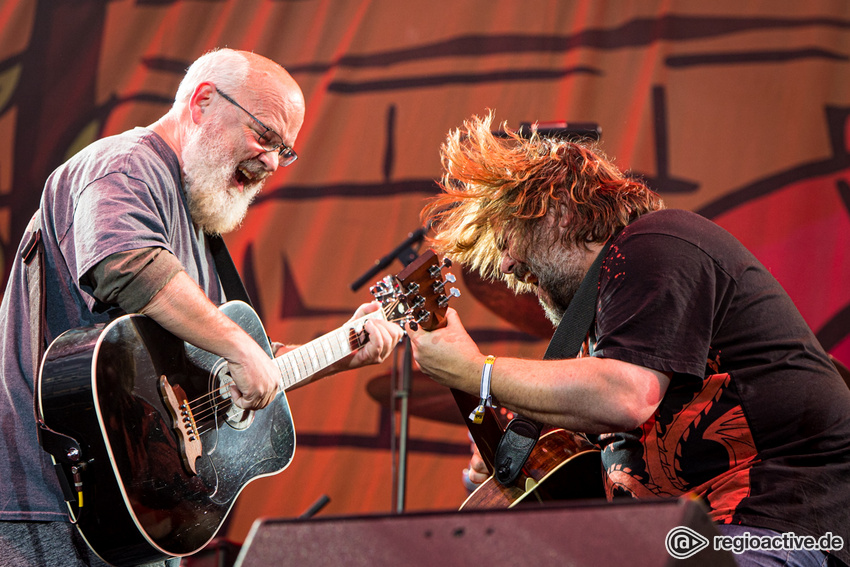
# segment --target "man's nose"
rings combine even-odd
[[[500,266],[500,270],[502,273],[509,274],[513,273],[515,271],[517,263],[510,255],[507,250],[501,252]]]
[[[270,173],[274,173],[278,169],[279,165],[279,155],[276,150],[272,150],[264,152],[259,155],[259,159]]]

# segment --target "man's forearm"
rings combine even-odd
[[[177,274],[153,297],[149,303],[141,308],[140,312],[152,318],[164,328],[186,342],[231,361],[250,356],[251,351],[260,348],[255,341],[211,302],[197,285],[186,273],[181,271]]]

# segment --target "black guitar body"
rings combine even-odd
[[[229,399],[221,399],[228,390],[225,361],[183,342],[143,315],[126,315],[102,327],[70,330],[52,342],[43,359],[39,401],[44,421],[51,428],[74,438],[81,444],[81,499],[74,497],[68,507],[86,541],[102,559],[115,565],[131,565],[195,553],[215,536],[243,487],[253,479],[278,473],[291,463],[295,446],[295,434],[287,400],[282,391],[268,408],[254,412],[240,412],[228,419]],[[163,375],[171,386],[182,388],[191,404],[202,451],[187,460],[182,434],[175,429],[167,398],[160,389]],[[270,345],[258,316],[245,303],[230,302],[220,308],[272,355]],[[74,486],[71,465],[56,466]]]

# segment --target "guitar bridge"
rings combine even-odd
[[[172,418],[172,427],[177,433],[180,449],[181,461],[188,474],[197,475],[196,461],[204,453],[196,422],[184,390],[180,385],[171,386],[166,376],[162,375],[159,382],[159,387],[164,403]]]

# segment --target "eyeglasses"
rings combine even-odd
[[[293,163],[298,157],[295,151],[284,143],[282,137],[275,131],[271,128],[267,126],[232,98],[220,90],[216,86],[216,92],[226,100],[242,110],[255,122],[260,126],[263,130],[258,139],[260,145],[266,152],[275,151],[279,154],[279,167],[286,167]]]

